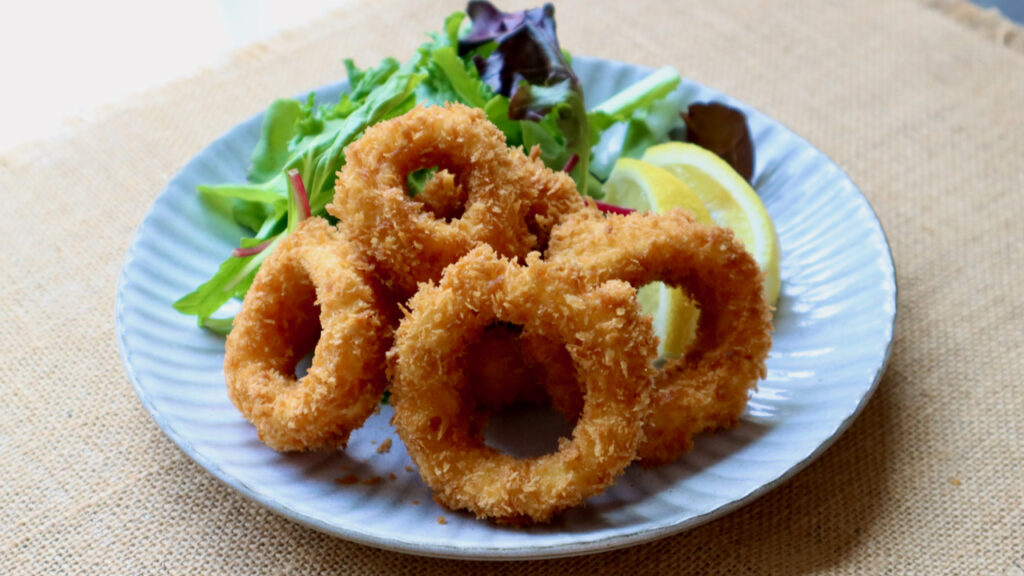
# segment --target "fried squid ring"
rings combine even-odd
[[[358,428],[376,408],[386,385],[385,361],[391,330],[380,293],[367,281],[364,263],[335,229],[321,218],[304,220],[293,233],[286,237],[263,264],[246,296],[226,342],[224,369],[229,397],[245,418],[254,424],[262,441],[277,451],[299,451],[344,446],[352,429]],[[295,371],[297,362],[316,345],[309,372],[296,382]]]
[[[486,327],[479,340],[469,345],[465,355],[467,380],[473,384],[467,390],[478,407],[490,412],[521,404],[541,404],[547,395],[534,366],[524,354],[524,342],[521,338],[521,330],[514,326],[499,323]],[[571,358],[566,360],[571,367]]]
[[[427,211],[431,212],[438,219],[450,220],[454,218],[458,218],[467,200],[466,191],[456,183],[454,175],[446,170],[439,170],[432,175],[425,185],[421,193],[413,197],[414,201],[421,203]]]
[[[538,190],[538,197],[532,206],[527,221],[531,231],[537,238],[537,243],[534,249],[540,252],[546,251],[552,229],[570,214],[583,210],[586,205],[584,200],[577,190],[571,178],[564,172],[554,172],[546,167],[540,159],[540,147],[535,145],[528,156],[517,154],[513,156],[521,172],[527,175],[530,185]]]
[[[649,396],[656,344],[650,319],[642,316],[630,285],[615,281],[593,286],[573,267],[544,266],[536,253],[527,258],[528,269],[498,257],[490,247],[480,246],[446,269],[439,284],[424,285],[410,301],[411,313],[399,324],[393,349],[388,353],[395,426],[424,481],[434,490],[436,501],[453,509],[467,509],[479,516],[512,523],[547,522],[556,514],[607,488],[634,458],[649,409]],[[487,446],[474,430],[473,408],[463,389],[474,384],[466,379],[464,355],[468,346],[496,321],[516,324],[566,346],[586,391],[585,404],[571,438],[560,440],[560,451],[534,458],[517,459]]]
[[[405,297],[415,292],[418,283],[439,278],[444,267],[480,244],[488,244],[505,257],[522,258],[538,244],[538,233],[545,237],[563,211],[584,206],[570,177],[548,170],[539,159],[527,157],[518,149],[508,149],[502,132],[488,121],[483,111],[454,103],[441,107],[416,108],[406,114],[374,126],[346,149],[346,164],[338,176],[333,202],[327,208],[347,235],[368,258],[387,286]],[[432,185],[423,201],[417,202],[407,196],[407,177],[417,169],[437,167],[437,185]],[[452,206],[462,202],[461,213]],[[453,199],[443,198],[444,194],[455,195]],[[440,218],[433,210],[444,212]]]
[[[771,344],[771,311],[763,296],[763,277],[756,262],[728,228],[700,224],[686,211],[679,209],[660,214],[634,213],[627,216],[605,215],[590,209],[572,215],[554,231],[547,256],[550,262],[576,263],[582,266],[596,283],[618,278],[638,287],[657,280],[687,291],[701,308],[696,339],[683,357],[669,362],[656,374],[652,400],[653,410],[639,454],[645,465],[668,463],[692,447],[692,437],[699,432],[734,425],[746,406],[749,392],[765,374],[765,363]],[[563,400],[554,404],[569,417],[581,401],[578,391],[561,389],[551,395]],[[544,381],[548,387],[564,386],[566,378]]]

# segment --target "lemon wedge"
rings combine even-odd
[[[695,193],[687,183],[678,178],[670,171],[645,161],[629,158],[621,158],[616,162],[608,179],[604,185],[605,202],[639,211],[663,212],[675,208],[683,208],[692,212],[700,222],[713,223],[712,217],[700,196]]]
[[[698,221],[710,225],[713,221],[711,215],[698,195],[685,183],[666,170],[640,160],[624,158],[617,161],[604,187],[605,202],[641,211],[663,212],[675,208],[684,208],[693,213]],[[669,287],[659,281],[638,288],[638,299],[643,311],[653,317],[655,333],[660,337],[659,356],[661,361],[680,357],[695,337],[699,312],[695,304],[681,289]]]
[[[643,161],[665,169],[687,185],[707,209],[713,222],[732,229],[765,273],[765,294],[769,304],[775,306],[780,288],[780,246],[774,225],[763,203],[745,179],[715,154],[697,145],[677,142],[670,142],[649,148],[643,156]]]

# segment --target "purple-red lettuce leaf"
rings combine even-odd
[[[755,158],[753,143],[745,116],[740,110],[717,102],[691,104],[687,110],[681,114],[686,126],[685,141],[704,147],[720,157],[749,182],[753,175]]]
[[[587,191],[592,140],[587,117],[582,86],[558,44],[553,4],[546,4],[542,7],[515,13],[503,13],[487,1],[469,2],[467,13],[472,21],[472,26],[459,42],[459,54],[464,57],[493,43],[493,49],[485,56],[476,53],[474,59],[481,80],[497,94],[509,98],[509,119],[538,122],[550,116],[564,143],[564,153],[545,151],[547,156],[579,157],[571,173],[581,193]]]

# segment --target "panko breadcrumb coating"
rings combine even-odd
[[[227,339],[224,367],[229,397],[242,414],[255,425],[262,441],[277,451],[298,451],[344,446],[352,429],[358,428],[377,407],[385,387],[385,354],[390,344],[390,325],[382,296],[366,276],[366,263],[325,219],[315,218],[301,222],[294,232],[283,239],[258,272]],[[295,380],[296,363],[315,346],[315,353],[306,377]]]
[[[506,146],[503,133],[488,120],[482,110],[450,103],[443,107],[418,107],[401,116],[369,127],[364,135],[346,149],[346,164],[338,176],[333,201],[326,209],[339,220],[339,226],[369,260],[388,287],[404,297],[414,294],[418,283],[438,279],[444,267],[479,245],[487,244],[503,256],[523,259],[527,252],[538,247],[538,235],[545,236],[564,213],[584,206],[570,176],[553,172],[538,159]],[[417,169],[439,168],[419,202],[408,197],[407,177]]]
[[[689,293],[701,309],[696,339],[684,356],[669,362],[656,374],[652,402],[654,409],[639,454],[645,466],[669,462],[692,447],[692,437],[701,431],[733,426],[747,404],[749,392],[765,374],[765,361],[771,346],[771,310],[763,295],[763,275],[758,265],[729,228],[700,224],[686,210],[678,209],[659,214],[606,215],[590,208],[572,215],[554,230],[548,253],[548,261],[579,264],[596,283],[618,278],[638,287],[657,280],[680,288]]]
[[[569,175],[545,168],[535,147],[528,155],[505,146],[504,136],[480,110],[456,104],[415,110],[374,126],[348,148],[329,212],[339,220],[337,230],[320,218],[307,219],[269,255],[251,287],[227,341],[224,368],[230,397],[267,445],[279,451],[344,447],[349,436],[376,408],[391,375],[395,427],[418,471],[440,504],[508,524],[544,522],[607,488],[636,457],[646,465],[669,462],[690,448],[697,432],[733,425],[745,407],[750,390],[763,375],[771,338],[770,309],[764,299],[760,268],[728,229],[699,224],[682,209],[656,214],[605,215],[585,205]],[[546,394],[557,409],[577,422],[571,438],[561,438],[557,452],[534,458],[516,458],[485,445],[481,432],[491,412],[516,402],[541,402]],[[696,341],[684,356],[657,370],[652,366],[658,349],[650,318],[641,313],[634,289],[655,280],[683,288],[701,309]],[[420,168],[438,168],[417,198],[407,196],[407,176]],[[309,374],[296,381],[295,363],[316,347]],[[361,479],[352,474],[334,481],[341,485],[359,484]],[[388,437],[375,450],[387,454],[393,442]],[[391,340],[400,307],[406,315]],[[372,486],[384,480],[376,475],[360,482]]]
[[[516,404],[540,404],[545,400],[546,394],[533,367],[524,356],[523,345],[520,338],[521,330],[507,324],[493,324],[485,329],[480,339],[470,344],[465,355],[467,380],[471,383],[467,390],[476,404],[486,413],[503,409]]]
[[[488,246],[480,246],[447,268],[438,285],[423,284],[410,302],[411,313],[402,320],[388,358],[392,382],[393,423],[425,482],[433,489],[436,501],[452,509],[467,509],[479,516],[510,523],[547,522],[556,514],[606,489],[635,457],[650,409],[649,398],[656,342],[650,318],[642,316],[632,287],[617,280],[594,286],[577,267],[553,266],[540,261],[538,253],[527,257],[527,268],[501,258]],[[468,346],[496,321],[517,324],[567,348],[586,391],[584,408],[570,439],[560,440],[560,451],[534,458],[516,458],[487,446],[473,429],[472,403],[466,402],[464,388],[473,384],[466,379],[463,357]]]

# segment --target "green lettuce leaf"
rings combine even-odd
[[[247,177],[251,183],[264,183],[274,178],[288,161],[291,154],[290,143],[297,133],[297,125],[302,113],[302,106],[298,101],[287,99],[280,99],[274,101],[266,110],[261,128],[260,138],[251,156],[251,165]]]
[[[298,223],[296,204],[285,173],[297,169],[308,195],[312,215],[328,217],[325,207],[333,199],[335,174],[345,165],[344,149],[374,124],[403,114],[418,104],[436,105],[456,101],[481,109],[505,135],[508,146],[540,147],[542,161],[553,170],[569,169],[581,193],[601,197],[600,182],[619,156],[638,154],[642,148],[664,138],[670,122],[659,103],[679,82],[678,72],[662,69],[587,113],[581,84],[571,68],[569,55],[558,46],[552,5],[520,12],[504,13],[487,2],[473,1],[466,9],[473,23],[463,38],[458,37],[467,14],[456,12],[446,18],[442,32],[432,35],[405,64],[386,57],[375,67],[360,70],[351,59],[344,62],[351,88],[334,102],[317,103],[312,93],[303,100],[283,99],[272,102],[265,113],[245,182],[199,186],[199,196],[206,206],[254,233],[239,242],[242,249],[268,244],[269,248],[254,254],[248,249],[227,258],[209,280],[174,304],[176,309],[196,316],[201,325],[220,333],[230,328],[230,319],[212,317],[231,297],[243,297],[265,257]],[[611,155],[594,155],[595,146],[614,125],[622,125],[619,150]],[[409,190],[422,189],[430,169],[409,176]]]
[[[210,279],[177,301],[173,306],[180,312],[196,316],[201,326],[213,327],[211,316],[233,297],[242,297],[246,293],[259,266],[281,238],[294,227],[296,220],[288,217],[295,211],[285,172],[293,168],[299,169],[309,195],[312,214],[326,216],[325,207],[333,196],[334,173],[344,164],[344,148],[372,124],[405,112],[413,106],[412,91],[425,75],[416,71],[416,61],[395,69],[391,60],[385,60],[378,69],[359,73],[355,91],[340,99],[337,105],[313,109],[311,99],[305,107],[293,100],[294,106],[277,100],[265,117],[248,184],[226,184],[200,187],[200,195],[210,205],[236,222],[256,232],[255,238],[241,238],[240,248],[248,248],[271,239],[274,243],[257,254],[239,257],[230,255]],[[356,94],[363,96],[359,102],[351,98]],[[283,145],[285,134],[289,137],[287,146]],[[286,163],[280,165],[286,149]],[[369,82],[380,82],[371,88]]]
[[[278,236],[267,248],[256,254],[242,257],[230,257],[223,262],[214,276],[200,286],[194,291],[175,302],[173,306],[178,311],[185,314],[197,316],[200,325],[214,314],[230,299],[246,292],[250,286],[257,270],[282,237]],[[244,249],[260,243],[254,239],[243,239],[241,243]]]

